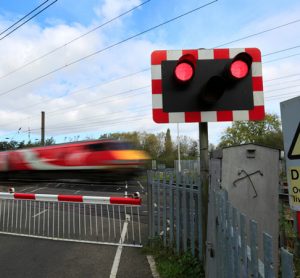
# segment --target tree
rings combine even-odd
[[[156,159],[159,157],[160,153],[160,143],[158,137],[153,134],[147,134],[146,136],[145,134],[144,140],[143,149],[149,153],[151,157],[151,158]]]
[[[54,145],[55,143],[55,141],[53,137],[49,137],[51,138],[47,138],[45,142],[46,147],[47,146],[50,145]]]
[[[131,142],[135,147],[140,148],[141,146],[141,136],[139,132],[128,132],[124,133],[115,133],[103,134],[99,136],[99,139],[108,139],[123,140],[127,140]]]
[[[198,144],[198,142],[196,140],[190,139],[189,147],[188,152],[188,158],[191,159],[197,159],[199,155]]]
[[[173,145],[171,137],[170,129],[168,127],[165,138],[164,152],[166,156],[169,156],[173,151]]]
[[[168,127],[164,140],[164,150],[160,158],[162,162],[166,164],[167,167],[174,167],[174,162],[175,156],[174,152],[173,143],[171,137],[170,129]]]
[[[279,117],[275,114],[266,114],[265,120],[261,121],[239,121],[233,122],[232,126],[226,129],[223,136],[221,137],[221,141],[218,147],[224,147],[249,143],[253,143],[260,144],[274,148],[283,149],[283,139],[281,127],[281,123]]]
[[[187,136],[180,136],[179,139],[180,149],[180,153],[181,159],[186,160],[188,160],[197,159],[198,155],[198,145],[197,141],[192,139]],[[177,144],[175,149],[174,150],[175,154],[176,153],[175,157],[177,158],[178,154],[177,155],[178,141],[177,139]]]

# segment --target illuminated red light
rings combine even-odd
[[[176,67],[174,72],[176,77],[178,81],[183,82],[185,82],[190,81],[194,74],[194,70],[193,66],[189,63],[185,62],[180,62]]]
[[[245,77],[248,73],[249,69],[247,63],[241,60],[235,60],[230,66],[230,72],[233,77],[237,79],[241,79]]]

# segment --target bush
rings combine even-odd
[[[148,254],[152,254],[155,260],[156,264],[157,270],[162,278],[198,278],[205,277],[203,267],[200,261],[191,254],[191,252],[187,252],[180,255],[174,253],[172,249],[164,247],[160,239],[154,239],[150,241],[148,246],[144,248],[145,252]]]

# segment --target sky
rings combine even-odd
[[[57,0],[30,0],[26,1],[12,0],[2,0],[0,7],[0,140],[33,141],[40,140],[41,126],[41,111],[45,111],[46,119],[46,138],[53,137],[57,143],[72,140],[80,140],[98,138],[101,134],[135,131],[153,133],[165,132],[169,127],[174,140],[177,135],[177,124],[155,124],[152,117],[150,58],[152,51],[162,49],[174,50],[179,49],[257,47],[262,52],[265,105],[266,112],[280,115],[280,102],[296,96],[300,95],[300,70],[297,66],[300,62],[300,2],[296,0],[283,1],[235,0],[202,1],[190,0],[183,1],[171,0],[91,0],[87,1]],[[216,145],[231,122],[208,124],[209,142]],[[16,30],[9,34],[4,31],[43,2],[41,8],[50,6]],[[180,134],[198,139],[198,123],[185,124],[178,125]]]

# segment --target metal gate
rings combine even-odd
[[[84,196],[78,195],[61,195],[39,194],[15,193],[8,193],[0,192],[0,233],[7,234],[59,240],[103,244],[141,247],[141,237],[140,214],[141,198],[115,197]]]

